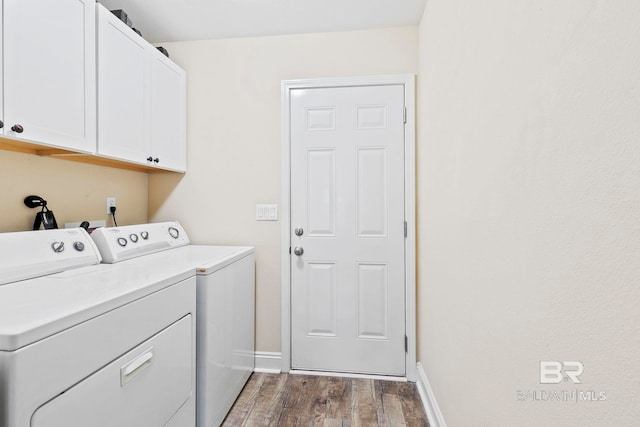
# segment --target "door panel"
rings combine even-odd
[[[302,250],[292,251],[291,294],[292,368],[299,369],[394,375],[405,375],[404,188],[404,87],[400,85],[298,89],[291,90],[291,225],[304,231],[299,237],[291,230],[291,246]]]
[[[335,263],[321,263],[313,262],[308,264],[308,277],[307,281],[309,290],[307,303],[308,323],[307,334],[310,336],[336,336],[336,326],[337,322],[336,315],[336,267]]]
[[[377,237],[382,238],[387,237],[388,213],[389,209],[386,184],[388,180],[387,171],[387,148],[357,148],[357,173],[356,196],[357,203],[356,208],[357,212],[356,216],[357,220],[356,229],[358,237]]]
[[[315,237],[323,237],[335,236],[336,212],[335,165],[335,149],[311,149],[307,151],[307,172],[306,179],[307,183],[306,194],[313,194],[314,197],[306,197],[307,204],[306,210],[309,235]]]
[[[387,265],[383,264],[368,264],[360,263],[358,266],[358,274],[357,278],[358,286],[358,338],[388,339],[388,303],[387,299],[388,291],[388,284]]]

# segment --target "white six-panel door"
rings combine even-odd
[[[291,365],[293,369],[330,371],[405,376],[405,319],[404,104],[404,86],[398,85],[328,88],[297,89],[291,90],[291,154]]]

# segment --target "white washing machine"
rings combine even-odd
[[[102,255],[104,262],[118,265],[135,264],[141,269],[153,270],[164,265],[178,265],[191,268],[195,272],[197,287],[196,358],[197,370],[196,377],[197,427],[211,427],[220,425],[250,376],[254,369],[255,254],[252,247],[192,245],[184,229],[178,222],[165,222],[95,230],[92,236]]]
[[[142,271],[136,266],[115,266],[100,264],[100,253],[82,228],[0,234],[0,336],[0,427],[54,427],[191,426],[195,424],[195,278],[193,270],[173,265],[161,266],[153,271]]]

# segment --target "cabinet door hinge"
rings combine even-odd
[[[407,109],[408,108],[404,107],[403,118],[403,123],[406,124],[407,122]]]
[[[404,237],[407,238],[408,236],[408,226],[407,221],[404,221]]]
[[[405,334],[404,340],[405,346],[405,353],[408,353],[408,338]]]

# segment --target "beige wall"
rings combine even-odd
[[[417,27],[365,31],[233,39],[195,42],[163,43],[173,59],[188,71],[188,172],[184,177],[173,175],[159,175],[150,177],[150,220],[179,219],[196,243],[208,243],[255,246],[257,251],[257,350],[280,352],[280,222],[255,222],[255,205],[261,203],[280,203],[281,155],[280,124],[280,84],[283,79],[402,73],[415,73],[417,69]]]
[[[429,0],[420,26],[419,117],[418,170],[420,234],[419,243],[419,356],[449,426],[636,426],[640,417],[640,201],[640,2],[584,0],[493,0],[482,2],[456,0]],[[540,385],[538,363],[542,360],[577,360],[585,364],[581,384]],[[517,391],[605,391],[606,402],[517,401]]]
[[[31,230],[37,209],[29,209],[22,203],[25,197],[32,194],[38,195],[47,200],[49,208],[54,211],[56,219],[60,227],[64,227],[64,222],[78,222],[84,220],[108,220],[105,209],[105,200],[107,196],[114,196],[117,200],[117,209],[116,217],[119,225],[147,222],[148,174],[79,163],[59,159],[7,151],[0,151],[0,194],[2,198],[0,205],[0,232]],[[109,219],[106,225],[112,225]]]

